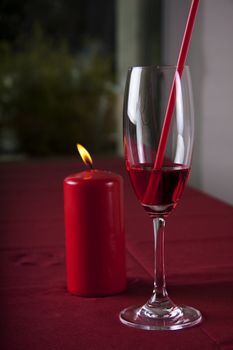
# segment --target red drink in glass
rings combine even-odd
[[[172,209],[176,207],[178,201],[182,194],[190,172],[190,167],[174,163],[163,167],[159,170],[153,169],[153,164],[147,163],[138,164],[128,169],[129,176],[134,190],[138,199],[148,213],[152,215],[157,212],[159,213],[164,212],[165,215],[169,213]],[[147,195],[148,185],[150,186],[149,196]]]

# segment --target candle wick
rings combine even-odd
[[[93,168],[93,164],[90,162],[88,162],[88,165],[91,170],[95,169]]]

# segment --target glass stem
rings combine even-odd
[[[165,220],[163,217],[153,218],[154,240],[154,284],[153,295],[150,300],[150,304],[159,303],[164,302],[168,299],[168,295],[166,289],[165,275],[164,260],[164,238],[165,224]]]

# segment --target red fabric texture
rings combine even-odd
[[[165,240],[167,287],[170,295],[177,304],[186,304],[197,308],[203,313],[203,321],[201,325],[186,330],[169,332],[163,331],[144,331],[123,326],[118,319],[119,311],[129,305],[145,302],[151,293],[153,282],[153,246],[152,223],[137,201],[129,183],[122,160],[103,160],[95,162],[96,168],[110,170],[124,176],[124,191],[128,286],[125,292],[114,296],[99,298],[86,298],[74,296],[68,293],[66,288],[64,224],[63,219],[63,179],[70,174],[84,169],[78,161],[45,161],[2,164],[0,175],[1,212],[0,221],[1,239],[0,244],[1,254],[0,258],[1,268],[0,295],[1,317],[0,321],[1,337],[0,345],[2,350],[47,349],[85,350],[134,349],[165,349],[201,349],[205,350],[217,349],[228,350],[233,348],[233,211],[232,207],[195,190],[187,188],[178,206],[168,219]]]

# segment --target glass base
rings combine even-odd
[[[132,306],[127,308],[122,311],[119,316],[121,322],[126,325],[132,327],[139,328],[147,330],[176,330],[194,326],[198,324],[202,321],[202,317],[201,313],[197,310],[191,307],[187,306],[177,307],[175,305],[168,310],[160,309],[152,307],[147,303],[142,306]]]

